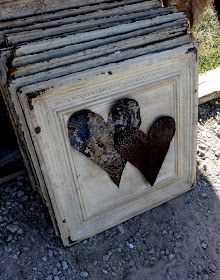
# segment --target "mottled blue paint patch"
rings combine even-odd
[[[89,110],[81,110],[71,115],[71,116],[68,123],[68,129],[70,141],[71,145],[75,147],[79,151],[83,149],[84,143],[89,139],[90,135],[89,118],[89,114],[93,113]]]

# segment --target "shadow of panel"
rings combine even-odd
[[[0,125],[1,129],[0,138],[0,184],[9,180],[13,178],[20,173],[20,171],[24,169],[23,162],[18,146],[12,125],[8,115],[6,107],[4,103],[2,95],[0,93]]]

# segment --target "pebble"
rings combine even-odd
[[[80,276],[84,278],[87,278],[89,275],[89,273],[85,271],[81,272],[80,271]]]
[[[50,250],[48,252],[49,257],[52,257],[53,256],[53,252],[54,251]]]
[[[46,256],[44,256],[43,258],[42,256],[42,261],[46,262],[48,260]]]
[[[22,235],[24,231],[22,228],[19,228],[17,232],[19,235]]]
[[[61,265],[62,263],[62,268],[63,270],[67,270],[69,267],[67,261],[63,260],[65,261],[62,261]]]
[[[131,267],[132,267],[136,264],[135,263],[133,260],[129,260],[131,261],[127,264]]]
[[[130,249],[134,249],[135,248],[133,244],[131,243],[129,243],[128,246]]]
[[[153,248],[149,250],[148,253],[150,254],[154,254],[155,252],[155,250]]]
[[[207,249],[208,246],[207,243],[206,244],[203,240],[201,243],[201,247],[204,249]]]
[[[106,269],[102,269],[102,271],[104,274],[108,274],[108,271]]]
[[[18,191],[17,196],[19,198],[20,198],[26,194],[22,191]]]
[[[18,225],[10,224],[8,225],[7,225],[6,229],[12,233],[16,233],[14,232],[18,231],[19,227]]]
[[[120,233],[120,234],[124,234],[125,232],[122,224],[119,224],[117,227]]]
[[[210,265],[209,263],[209,268],[213,273],[216,272],[217,268],[215,264],[211,263]]]
[[[54,280],[60,280],[59,276],[55,275],[57,276],[54,276]]]
[[[175,254],[170,254],[169,257],[170,260],[173,260],[175,258]]]
[[[55,267],[52,272],[54,276],[58,274],[58,270],[57,267]]]
[[[52,275],[48,275],[50,276],[47,276],[45,280],[53,280],[53,276]]]
[[[107,262],[107,260],[108,262],[111,256],[110,255],[106,255],[104,256],[103,257],[103,261]]]
[[[10,242],[13,238],[12,234],[11,236],[10,234],[7,239],[7,242]]]

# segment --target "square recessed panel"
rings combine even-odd
[[[128,161],[123,172],[119,188],[113,183],[107,173],[87,157],[72,148],[67,139],[66,148],[66,153],[70,155],[71,166],[74,167],[73,176],[77,178],[79,189],[81,207],[83,210],[83,220],[86,221],[94,216],[98,216],[101,212],[110,210],[122,202],[134,200],[141,195],[144,195],[148,190],[152,188],[140,172],[132,165]],[[177,96],[175,80],[156,82],[150,90],[148,86],[140,87],[117,95],[118,98],[129,97],[135,99],[140,104],[141,110],[141,116],[142,124],[140,128],[143,132],[147,132],[152,123],[160,116],[171,116],[176,119],[176,123],[178,123],[177,106]],[[153,188],[159,187],[170,180],[177,178],[177,170],[178,154],[175,154],[178,138],[176,134],[171,144],[170,148],[155,184]],[[108,114],[115,99],[96,103],[88,104],[86,108],[102,116],[107,123]],[[76,111],[75,107],[71,112],[66,112],[60,117],[64,127],[71,114]],[[154,102],[161,99],[160,104]],[[141,104],[149,104],[146,106],[141,107]],[[93,195],[96,193],[100,195]]]
[[[195,110],[196,100],[194,93],[196,86],[195,78],[196,72],[194,67],[197,65],[195,53],[186,53],[185,47],[178,53],[171,51],[161,58],[156,55],[148,59],[144,57],[120,64],[112,68],[112,75],[104,74],[71,83],[65,86],[54,87],[32,100],[33,110],[28,110],[26,95],[21,95],[19,98],[24,109],[44,176],[64,244],[68,246],[72,242],[86,238],[93,235],[160,204],[190,189],[193,183],[195,175],[195,118],[196,114]],[[128,162],[123,172],[119,188],[112,182],[107,174],[99,166],[77,151],[70,145],[67,126],[68,120],[73,113],[82,109],[89,109],[99,114],[106,120],[111,106],[115,101],[128,96],[138,101],[140,107],[142,123],[140,129],[146,133],[151,125],[158,117],[166,115],[173,117],[176,123],[176,132],[156,181],[152,188],[138,170]],[[41,129],[40,133],[36,134],[35,129],[38,125]]]

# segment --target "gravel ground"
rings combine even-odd
[[[151,280],[220,279],[220,170],[219,166],[220,150],[220,98],[199,107],[198,140],[198,158],[197,187],[191,191],[173,200],[94,237],[66,249],[62,245],[60,239],[56,237],[47,211],[38,194],[31,189],[27,176],[18,177],[15,181],[0,187],[0,280],[17,280],[34,279],[56,280],[89,279],[100,280],[106,279]]]

